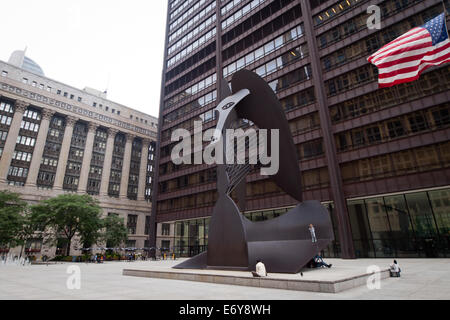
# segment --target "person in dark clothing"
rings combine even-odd
[[[324,267],[331,268],[332,264],[328,264],[324,262],[322,257],[318,254],[314,257],[314,264],[315,268],[316,268]]]

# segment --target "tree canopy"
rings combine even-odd
[[[21,200],[19,195],[6,190],[2,190],[4,191],[0,191],[0,247],[13,246],[20,244],[20,240],[18,236],[20,234],[25,223],[25,219],[24,215],[27,209],[27,204],[25,201]]]
[[[72,240],[74,236],[78,236],[83,246],[88,247],[97,242],[101,235],[100,232],[103,226],[101,216],[102,210],[97,200],[88,195],[68,194],[65,194],[43,201],[36,205],[32,206],[32,211],[33,221],[42,226],[45,233],[50,241],[56,242],[58,239],[63,238],[67,244],[66,255],[70,255],[70,249]]]
[[[125,227],[124,219],[114,214],[112,214],[104,219],[104,231],[102,239],[106,244],[107,247],[111,248],[116,248],[121,244],[126,242],[128,238],[128,231],[126,225]]]

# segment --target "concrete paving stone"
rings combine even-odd
[[[195,278],[196,280],[196,275],[194,274],[182,273],[184,274],[179,274],[178,276],[178,280],[189,281],[196,281]],[[174,280],[173,278],[172,280]]]
[[[287,290],[288,288],[288,281],[286,280],[280,280],[263,278],[261,279],[260,280],[260,287],[267,288],[282,289]]]
[[[288,289],[290,290],[307,291],[316,292],[320,292],[320,286],[319,282],[315,281],[301,281],[303,282],[295,281],[288,281]]]
[[[193,281],[197,281],[204,282],[214,283],[214,278],[216,278],[212,275],[203,275],[199,274],[194,276]],[[222,279],[223,279],[223,277],[219,277]]]
[[[209,277],[213,277],[208,282],[220,284],[236,285],[236,278],[232,277],[216,276],[206,276]]]
[[[242,277],[239,277],[235,278],[235,284],[237,285],[253,287],[260,287],[260,279],[256,278],[248,278]]]
[[[334,283],[319,283],[319,288],[320,292],[327,293],[333,293],[337,292],[336,289],[336,287]],[[350,285],[353,280],[348,281],[344,282],[349,284],[349,288],[353,288],[353,285]]]

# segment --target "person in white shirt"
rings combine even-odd
[[[390,276],[393,277],[400,277],[400,274],[401,270],[396,260],[395,261],[394,259],[393,264],[390,265]]]
[[[259,260],[257,260],[256,268],[256,272],[254,271],[252,271],[252,275],[255,277],[266,277],[267,275],[266,269],[264,264]]]

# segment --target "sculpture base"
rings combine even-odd
[[[249,271],[241,271],[219,270],[205,268],[204,270],[194,269],[181,269],[174,265],[178,261],[163,261],[146,264],[145,267],[123,270],[123,275],[127,276],[200,282],[205,283],[224,284],[265,288],[272,288],[288,290],[317,292],[328,293],[337,293],[350,289],[366,285],[369,277],[374,275],[371,273],[367,273],[367,265],[375,264],[379,264],[381,260],[374,260],[363,259],[357,260],[329,259],[325,259],[327,263],[333,263],[332,268],[302,269],[303,275],[297,274],[290,274],[268,273],[268,277],[262,278],[254,278]],[[380,279],[387,279],[389,282],[389,270],[386,268],[380,271]],[[386,266],[391,261],[385,261]],[[183,265],[185,261],[177,265]]]
[[[207,269],[207,253],[205,250],[204,252],[197,255],[183,262],[172,267],[172,268],[177,269]]]
[[[239,271],[247,271],[250,269],[247,267],[240,267],[218,266],[208,266],[207,263],[207,251],[204,252],[185,261],[172,267],[174,269],[197,269],[218,270]]]

